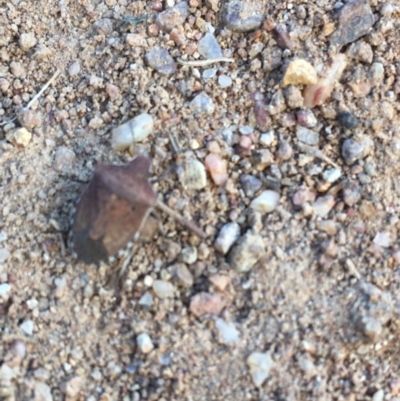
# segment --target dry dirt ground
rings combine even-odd
[[[399,3],[375,0],[353,2],[371,11],[339,18],[337,11],[344,5],[331,0],[237,3],[239,24],[230,26],[225,1],[189,0],[187,14],[172,27],[160,27],[159,14],[175,5],[174,1],[84,0],[0,0],[0,320],[0,398],[5,401],[96,400],[347,400],[400,400],[400,306],[399,187],[400,124],[399,113],[400,74]],[[148,154],[153,160],[151,176],[154,189],[180,213],[194,220],[208,235],[203,241],[160,212],[160,226],[153,239],[137,242],[134,256],[117,292],[107,284],[112,266],[87,266],[75,259],[67,243],[72,210],[98,162],[126,163],[136,154]],[[279,88],[288,62],[298,58],[308,60],[320,73],[339,52],[347,57],[346,66],[327,100],[311,109],[317,123],[311,129],[318,137],[312,152],[303,150],[295,126],[302,123],[302,85]],[[208,174],[206,186],[200,190],[186,189],[179,177],[190,157],[203,163],[207,154],[215,152],[227,163],[228,182],[218,186]],[[111,145],[112,129],[145,111],[154,117],[154,129],[146,139],[128,151],[115,151]],[[225,56],[235,62],[193,67],[173,64],[179,59],[198,60],[197,44],[210,28]],[[242,233],[235,250],[247,267],[244,273],[236,259],[215,250],[214,242],[223,224],[236,221]],[[267,214],[249,208],[251,201],[267,188],[280,194],[279,205]],[[207,293],[216,305],[209,305],[211,313],[196,312],[193,303],[199,293]],[[214,107],[204,112],[189,104],[198,93],[208,94]],[[60,73],[46,91],[30,107],[31,113],[22,117],[21,112],[58,69]],[[166,49],[173,60],[148,61],[144,56],[157,46]],[[173,283],[172,293],[163,298],[155,289],[154,280]],[[252,256],[252,246],[242,239],[247,232],[263,243]],[[240,20],[255,14],[254,27],[240,27]],[[174,154],[169,133],[179,141],[181,155]],[[20,144],[15,131],[23,125],[32,135],[24,133]],[[359,38],[348,30],[363,30],[366,23],[368,31]],[[332,179],[331,162],[336,163],[338,177]],[[286,25],[289,37],[275,26],[279,23]],[[173,274],[179,261],[182,276]],[[156,70],[165,61],[168,72]],[[342,44],[340,35],[351,38]]]

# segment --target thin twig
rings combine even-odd
[[[218,58],[203,60],[198,60],[186,61],[178,58],[177,61],[179,64],[194,67],[200,67],[207,66],[211,65],[215,63],[219,63],[224,62],[231,63],[235,61],[234,59],[230,58],[220,57],[222,58]]]
[[[198,227],[192,222],[186,219],[180,215],[172,209],[159,200],[158,200],[156,204],[156,208],[157,207],[179,222],[181,224],[192,231],[197,235],[202,238],[206,238],[206,234]]]
[[[57,69],[57,70],[54,74],[50,79],[42,88],[31,100],[28,104],[23,110],[28,110],[32,105],[43,93],[54,81],[59,74],[60,72],[61,71]],[[12,122],[16,120],[17,117],[15,117],[10,120],[5,121],[1,123],[0,122],[0,126],[2,126]]]

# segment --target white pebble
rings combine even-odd
[[[219,84],[221,88],[226,88],[232,85],[232,79],[228,76],[224,75],[220,75],[218,78],[218,84]]]
[[[156,295],[160,298],[170,298],[174,296],[175,288],[173,284],[169,282],[162,280],[155,280],[153,284],[153,289]]]
[[[339,168],[332,168],[324,171],[323,176],[323,178],[326,182],[331,183],[335,182],[336,181],[341,177],[342,173],[341,169]]]
[[[211,114],[213,113],[215,109],[215,105],[212,99],[205,93],[201,92],[193,98],[193,99],[189,104],[195,115],[206,114]]]
[[[203,79],[209,79],[213,78],[216,74],[218,70],[215,68],[212,68],[204,70],[202,75]]]
[[[384,248],[386,248],[390,247],[390,242],[391,244],[390,238],[387,233],[383,232],[378,232],[374,238],[373,241],[374,244]]]
[[[38,300],[34,298],[27,300],[26,303],[29,310],[31,310],[35,309],[38,305]]]
[[[2,283],[4,284],[0,284],[0,298],[5,301],[7,301],[9,298],[11,294],[12,287],[11,285],[7,283]]]
[[[271,369],[273,365],[273,361],[271,357],[268,353],[254,352],[247,358],[247,363],[250,369],[250,373],[255,386],[260,387],[263,383],[268,377]]]
[[[214,244],[215,249],[224,255],[227,254],[231,247],[240,236],[240,226],[235,222],[231,222],[226,224],[222,227]]]
[[[9,258],[10,254],[9,250],[6,248],[0,248],[0,264],[4,264],[7,260]],[[3,209],[3,213],[4,215],[4,211]]]
[[[152,341],[150,337],[147,333],[143,333],[139,335],[138,335],[136,340],[138,348],[142,353],[147,354],[151,352],[154,348],[153,342]]]
[[[253,199],[250,205],[251,208],[261,213],[269,213],[276,209],[276,208],[279,203],[280,198],[280,194],[274,191],[270,190],[266,190],[261,193],[257,198]]]
[[[239,132],[243,135],[249,135],[253,133],[254,132],[254,128],[250,126],[246,125],[242,127],[239,130]]]
[[[22,148],[27,146],[31,140],[32,138],[32,134],[25,128],[21,127],[13,131],[11,131],[6,135],[6,139],[14,145],[14,146]]]
[[[381,389],[377,391],[373,394],[372,399],[372,401],[382,401],[384,400],[384,396],[385,396],[384,390]]]
[[[69,66],[68,72],[71,77],[73,77],[79,74],[81,69],[80,70],[80,65],[79,61],[77,61],[73,63]]]
[[[219,342],[222,344],[228,345],[232,345],[238,342],[239,340],[239,333],[234,324],[225,322],[223,319],[219,318],[216,321],[216,328],[218,329],[219,337]]]
[[[144,113],[137,116],[131,120],[131,126],[133,138],[133,142],[139,142],[145,139],[153,130],[154,126],[154,122],[153,118],[150,114]]]
[[[113,150],[122,151],[130,147],[133,143],[133,136],[130,124],[130,122],[121,125],[116,128],[112,131],[112,137],[111,142]]]
[[[34,323],[32,320],[25,320],[20,326],[20,328],[26,335],[31,336],[33,335]]]
[[[265,146],[269,146],[274,142],[275,138],[275,136],[274,131],[271,130],[267,132],[262,134],[260,138],[260,143],[264,145]]]
[[[150,292],[145,292],[138,302],[139,304],[140,305],[144,307],[150,307],[153,303],[153,298]]]
[[[335,204],[335,201],[332,195],[325,195],[327,196],[322,196],[317,199],[313,204],[312,207],[315,214],[316,215],[320,217],[326,217]]]

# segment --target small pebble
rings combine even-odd
[[[156,295],[161,299],[166,298],[171,298],[173,297],[175,292],[175,288],[173,284],[167,281],[161,280],[154,280],[153,285],[153,290]]]
[[[137,336],[136,341],[138,348],[142,353],[147,354],[151,352],[154,348],[153,342],[152,341],[150,337],[147,333],[142,333]]]
[[[148,291],[143,294],[138,303],[142,306],[147,308],[151,306],[153,303],[153,297],[150,292],[149,293]]]
[[[249,198],[253,198],[256,192],[260,189],[262,185],[262,181],[255,177],[251,175],[247,174],[241,174],[240,179],[241,187],[247,197],[248,196]]]
[[[12,75],[16,78],[24,78],[26,74],[26,71],[23,65],[23,64],[20,63],[15,61],[12,61],[10,64],[10,68]]]
[[[210,79],[216,76],[218,69],[216,68],[211,68],[204,70],[202,74],[203,79]]]
[[[312,203],[315,201],[316,197],[316,193],[307,188],[303,188],[298,190],[294,193],[292,200],[294,205],[298,206],[302,206],[306,203]]]
[[[270,146],[275,141],[275,137],[274,130],[273,132],[272,130],[262,134],[260,137],[260,143],[264,145],[265,146]]]
[[[190,265],[196,262],[197,260],[198,255],[197,248],[193,246],[187,246],[182,249],[182,250],[179,256],[179,260],[184,263]]]
[[[27,336],[31,336],[33,335],[34,323],[32,320],[25,320],[21,325],[20,323],[20,328],[24,334],[29,335]]]
[[[326,217],[335,204],[334,196],[330,195],[325,195],[327,196],[322,196],[317,199],[312,205],[315,215],[319,217]]]
[[[79,376],[74,376],[76,377],[73,377],[63,384],[63,389],[66,396],[66,401],[70,401],[74,400],[78,397],[82,387],[83,383],[83,379]]]
[[[221,12],[222,20],[226,28],[235,32],[248,32],[257,29],[261,24],[263,20],[262,4],[258,5],[256,4],[258,3],[239,0],[233,0],[224,2]]]
[[[30,33],[22,33],[20,36],[19,40],[19,44],[22,50],[26,51],[30,49],[36,45],[37,41],[35,36],[33,32],[28,32]]]
[[[222,318],[217,318],[215,324],[218,331],[219,336],[218,337],[220,343],[226,345],[233,345],[239,341],[239,333],[234,324],[225,322]]]
[[[28,109],[29,110],[23,109],[18,113],[18,120],[22,126],[23,127],[30,131],[34,128],[38,128],[42,125],[42,121],[41,114],[35,111]]]
[[[51,392],[51,388],[45,383],[39,381],[34,383],[34,392],[35,396],[34,400],[37,401],[53,401],[53,397]]]
[[[118,86],[115,85],[110,83],[107,83],[105,88],[108,95],[109,96],[111,101],[114,101],[120,98],[120,91],[118,87]]]
[[[300,110],[296,112],[296,119],[298,124],[304,127],[308,128],[312,128],[316,126],[317,124],[317,120],[314,114],[311,110]]]
[[[183,1],[170,8],[158,14],[158,15],[155,21],[156,25],[164,32],[169,32],[176,27],[183,26],[184,23],[189,14],[189,9],[188,5],[186,1]]]
[[[386,248],[390,247],[391,243],[391,242],[390,238],[388,234],[384,232],[378,232],[374,238],[373,241],[374,244],[384,248]]]
[[[190,310],[195,316],[200,317],[207,314],[211,314],[218,315],[222,310],[225,306],[225,302],[223,298],[218,294],[213,294],[204,292],[200,292],[192,297],[190,303]]]
[[[180,285],[187,288],[191,288],[193,286],[194,280],[193,274],[190,271],[186,265],[187,264],[181,263],[176,263],[168,268],[168,270],[169,270],[173,280],[177,282]]]
[[[145,54],[145,60],[148,66],[163,75],[167,75],[168,76],[173,74],[176,72],[177,66],[174,60],[166,49],[160,48],[154,48]]]
[[[191,157],[184,165],[183,184],[184,188],[191,190],[199,190],[205,188],[207,184],[207,179],[205,166],[199,161]]]
[[[6,248],[0,248],[0,264],[4,264],[8,259],[10,255],[10,253],[8,249]]]
[[[298,140],[310,146],[317,145],[319,142],[319,134],[316,132],[309,129],[298,124],[297,126],[296,124],[296,133]]]
[[[250,368],[250,372],[253,382],[256,387],[260,387],[269,376],[271,369],[273,365],[273,361],[269,353],[253,352],[247,359],[247,364]]]
[[[364,153],[364,143],[353,140],[355,139],[348,138],[343,142],[342,149],[342,156],[346,164],[350,165],[357,161],[357,160],[361,159]]]
[[[113,128],[111,142],[114,150],[124,150],[130,147],[133,143],[142,141],[148,137],[153,130],[154,126],[154,122],[153,117],[149,114],[143,113],[123,124],[114,129]]]
[[[279,159],[284,160],[288,160],[292,157],[293,151],[293,149],[289,142],[285,140],[284,140],[280,142],[279,147],[277,151],[277,155]]]
[[[270,190],[265,190],[256,198],[250,203],[250,207],[258,212],[266,214],[266,213],[270,213],[275,210],[279,203],[280,197],[280,193]]]
[[[383,401],[385,396],[384,390],[381,389],[377,391],[373,394],[372,398],[372,401]]]
[[[342,172],[340,168],[332,168],[324,171],[323,175],[323,179],[327,182],[329,183],[333,183],[339,179],[342,175]]]
[[[210,59],[221,58],[223,57],[222,51],[220,46],[214,35],[210,33],[206,33],[202,39],[198,42],[197,50],[201,56],[202,56],[206,59]]]
[[[253,133],[254,132],[254,128],[250,126],[246,125],[244,126],[242,126],[239,130],[239,132],[243,135],[249,135]]]
[[[338,118],[338,121],[341,126],[347,129],[353,129],[357,127],[359,122],[358,123],[358,119],[351,113],[346,111],[346,112],[341,113]]]
[[[70,149],[64,146],[61,146],[55,151],[54,169],[59,172],[68,172],[73,168],[75,163],[76,157],[75,153]]]
[[[217,274],[209,277],[209,281],[213,284],[214,287],[220,291],[225,291],[228,286],[231,282],[229,276],[222,274]]]
[[[289,85],[313,85],[317,83],[318,79],[317,73],[314,67],[310,63],[305,60],[301,59],[297,59],[292,61],[291,61],[284,75],[282,83],[282,87],[285,87]]]
[[[232,246],[240,236],[240,227],[236,222],[231,222],[224,225],[219,232],[214,244],[215,249],[224,255],[227,254]]]
[[[7,301],[11,295],[12,290],[12,286],[10,284],[6,283],[2,283],[1,285],[0,283],[0,299],[4,301]]]
[[[361,188],[356,182],[352,181],[347,181],[344,185],[342,192],[343,200],[346,205],[350,207],[354,206],[357,202],[358,203],[361,198]]]
[[[32,134],[25,128],[18,128],[18,129],[11,131],[6,134],[6,139],[10,142],[15,146],[19,148],[23,148],[27,146],[31,140],[32,138]]]
[[[249,229],[246,234],[241,237],[232,248],[228,256],[228,260],[232,267],[240,273],[246,272],[252,269],[262,257],[265,253],[265,249],[262,237],[258,235],[254,235]]]
[[[227,182],[228,178],[227,169],[227,165],[225,161],[221,159],[220,155],[212,154],[208,154],[205,159],[205,168],[209,171],[212,178],[215,184],[219,186],[223,185]]]
[[[201,92],[193,98],[193,99],[189,104],[190,107],[193,111],[195,115],[207,114],[211,114],[213,113],[215,109],[215,105],[213,101],[206,93],[202,92]]]
[[[229,76],[225,75],[220,75],[218,78],[218,84],[219,84],[221,88],[226,88],[231,86],[232,84],[232,80]]]
[[[20,340],[17,340],[13,341],[8,352],[9,358],[9,360],[7,357],[7,365],[11,367],[14,367],[19,366],[26,356],[26,347],[24,343]]]
[[[79,61],[75,61],[77,62],[72,63],[68,69],[68,72],[71,77],[73,77],[77,76],[80,72],[81,70]]]

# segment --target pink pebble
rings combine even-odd
[[[228,179],[227,168],[226,162],[222,160],[220,156],[215,154],[208,154],[205,159],[205,164],[206,168],[209,172],[215,184],[220,186],[226,183],[227,179]]]
[[[293,196],[293,204],[297,206],[301,206],[305,203],[308,202],[312,203],[314,202],[316,198],[316,193],[306,188],[305,188],[297,190]]]

